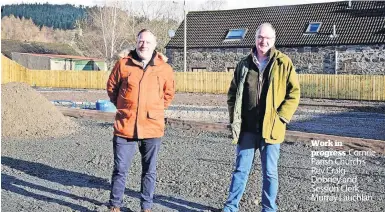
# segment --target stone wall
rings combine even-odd
[[[310,74],[335,74],[337,70],[337,74],[358,74],[385,75],[385,44],[379,45],[370,45],[366,46],[362,45],[338,46],[313,47],[277,48],[287,54],[292,60],[297,69],[297,73]],[[239,60],[249,54],[250,48],[228,48],[224,49],[200,48],[188,49],[187,60],[187,70],[191,72],[193,68],[206,68],[207,71],[218,71],[216,72],[228,71],[228,68],[234,68]],[[169,58],[171,64],[176,71],[183,71],[183,49],[167,49],[166,54]],[[336,51],[338,60],[335,63]]]
[[[228,70],[228,68],[235,68],[237,63],[242,58],[248,55],[251,49],[247,48],[239,48],[223,49],[215,48],[217,49],[209,48],[195,48],[193,49],[189,49],[187,55],[187,71],[192,71],[193,68],[206,68],[207,71],[212,72],[223,72]],[[181,49],[166,49],[166,55],[169,59],[169,63],[171,64],[175,71],[183,71],[183,48]]]

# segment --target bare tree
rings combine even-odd
[[[115,55],[121,50],[122,46],[130,40],[131,22],[130,23],[131,18],[128,12],[123,10],[124,6],[124,2],[120,1],[105,1],[98,6],[93,7],[88,10],[88,19],[79,23],[79,28],[81,28],[82,33],[78,36],[77,40],[79,47],[85,51],[87,55],[101,57],[106,59],[109,68],[111,69]]]
[[[180,21],[183,20],[183,1],[176,1],[165,0],[161,1],[144,1],[138,2],[130,9],[138,12],[134,13],[137,18],[136,27],[135,25],[136,31],[145,28],[149,29],[156,35],[158,44],[158,50],[164,53],[164,48],[170,39],[168,35],[168,30],[175,30],[178,26]]]
[[[224,0],[206,0],[206,1],[200,4],[198,8],[199,11],[215,10],[219,10],[224,9],[224,8],[226,5],[226,1]]]
[[[82,51],[83,55],[94,57],[105,58],[110,69],[120,51],[126,54],[135,47],[136,37],[138,31],[144,28],[150,29],[156,35],[158,43],[158,50],[164,53],[164,48],[170,39],[168,35],[169,30],[176,30],[184,18],[184,0],[145,1],[131,0],[102,0],[97,2],[97,6],[87,9],[87,18],[75,22],[76,30],[66,30],[54,29],[50,27],[38,27],[29,19],[20,19],[12,16],[2,18],[2,38],[32,41],[51,42],[67,43]],[[221,9],[224,5],[224,0],[208,0],[199,5],[192,1],[186,0],[186,8],[188,11]]]
[[[16,40],[34,42],[32,41],[41,42],[49,42],[64,43],[71,44],[71,40],[74,36],[74,30],[65,30],[55,29],[55,30],[51,27],[42,26],[42,27],[35,25],[31,19],[19,18],[15,17],[13,15],[9,16],[3,17],[1,21],[2,25],[1,29],[2,31],[2,39],[11,39]]]

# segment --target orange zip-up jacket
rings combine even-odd
[[[164,112],[166,108],[170,105],[175,93],[174,78],[173,68],[167,63],[167,58],[160,53],[154,52],[152,59],[144,70],[141,62],[137,59],[138,57],[134,49],[129,55],[119,60],[115,65],[111,73],[107,82],[107,92],[112,103],[116,106],[117,110],[114,125],[114,134],[121,137],[142,139],[145,138],[158,138],[163,136],[165,127]]]

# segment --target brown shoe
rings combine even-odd
[[[120,212],[120,208],[116,207],[111,207],[110,210],[110,212]]]

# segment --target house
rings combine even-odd
[[[84,57],[72,47],[68,44],[56,43],[34,42],[26,42],[14,40],[1,39],[1,53],[7,57],[30,69],[47,70],[108,70],[104,59]]]
[[[11,59],[20,64],[28,68],[34,70],[68,70],[85,71],[89,71],[96,70],[98,71],[103,70],[107,70],[105,60],[96,58],[85,57],[81,56],[69,55],[44,54],[24,53],[12,52],[12,57]]]
[[[362,74],[385,75],[385,1],[339,1],[335,2],[254,8],[231,10],[211,11],[189,12],[187,16],[187,71],[207,71],[214,72],[233,71],[238,61],[249,54],[250,50],[255,44],[255,33],[258,26],[265,22],[269,22],[275,27],[277,36],[276,41],[276,48],[290,56],[296,68],[298,73],[317,74]],[[184,23],[181,23],[174,36],[166,46],[166,54],[173,68],[177,71],[183,71]]]
[[[24,41],[26,42],[15,40],[1,39],[1,53],[5,55],[7,57],[11,59],[12,56],[12,52],[28,53],[47,54],[71,55],[82,56],[76,50],[69,45],[68,44],[56,43],[34,42],[30,42]]]

